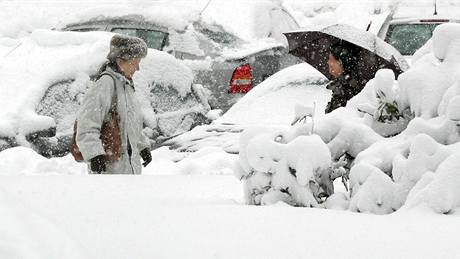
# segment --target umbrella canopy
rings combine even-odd
[[[284,33],[287,38],[289,46],[289,53],[290,53],[300,58],[314,67],[329,79],[335,78],[329,72],[327,63],[329,50],[330,46],[342,40],[359,47],[358,62],[356,69],[361,78],[367,81],[374,78],[376,71],[382,68],[387,68],[393,70],[396,76],[408,69],[408,65],[403,56],[393,47],[372,33],[344,24],[336,24],[317,30],[300,30],[287,33]]]

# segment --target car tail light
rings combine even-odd
[[[250,91],[252,89],[253,85],[253,80],[252,69],[250,65],[249,64],[245,64],[236,68],[234,71],[230,82],[230,86],[229,93],[246,93]]]

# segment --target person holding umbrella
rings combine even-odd
[[[356,46],[346,42],[347,41],[340,41],[335,44],[330,46],[327,63],[329,72],[334,78],[327,86],[327,89],[332,90],[332,97],[326,108],[325,112],[328,113],[338,108],[346,105],[347,101],[360,92],[364,87],[368,80],[361,79],[357,67],[359,59],[359,54],[360,50]]]
[[[288,41],[289,49],[289,53],[297,57],[306,62],[315,68],[331,81],[327,87],[332,91],[332,98],[325,111],[327,113],[346,105],[347,101],[357,94],[363,89],[367,82],[373,78],[378,70],[384,68],[391,69],[396,76],[407,70],[409,67],[403,56],[393,47],[372,33],[346,24],[335,24],[321,28],[308,28],[284,33]]]

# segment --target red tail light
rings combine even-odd
[[[241,66],[236,68],[233,73],[232,78],[230,82],[230,86],[229,93],[246,93],[250,91],[252,89],[253,85],[253,80],[252,69],[250,65],[249,64],[245,64]]]

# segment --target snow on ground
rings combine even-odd
[[[39,177],[27,175],[0,176],[0,208],[4,211],[0,215],[0,229],[9,235],[0,235],[0,256],[11,258],[202,258],[370,258],[455,258],[460,252],[456,239],[460,230],[457,217],[434,214],[427,210],[421,209],[395,213],[388,216],[378,216],[334,210],[289,207],[281,204],[267,207],[245,206],[240,181],[230,175],[213,175],[209,171],[202,175],[143,175],[139,176],[57,175],[44,169]],[[10,163],[2,166],[2,170],[22,161],[26,154],[39,164],[45,161],[18,148],[10,158]],[[80,171],[80,165],[67,166],[67,174]],[[145,171],[149,173],[155,165],[149,165]]]

